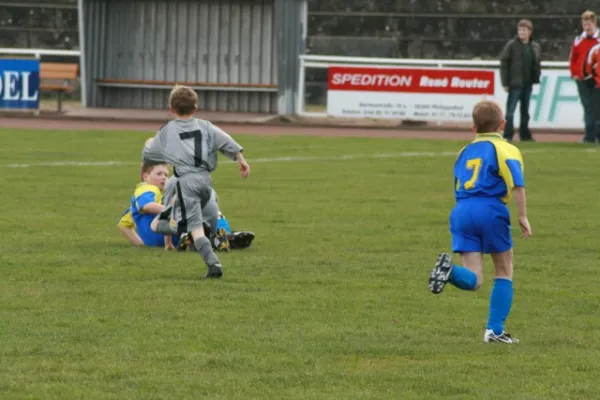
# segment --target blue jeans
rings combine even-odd
[[[530,100],[532,92],[532,86],[528,84],[528,86],[516,88],[509,88],[506,110],[506,123],[503,137],[511,141],[513,139],[514,131],[514,116],[517,104],[518,102],[520,105],[520,123],[519,132],[520,140],[533,140],[532,134],[528,126],[530,118],[529,112]]]
[[[597,122],[595,119],[594,107],[600,107],[600,104],[594,104],[593,100],[595,88],[593,79],[589,79],[585,80],[578,80],[576,81],[579,97],[584,110],[584,120],[585,128],[583,141],[585,142],[594,143],[598,137],[600,139],[600,130]]]

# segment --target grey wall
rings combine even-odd
[[[96,78],[212,83],[278,84],[278,43],[275,25],[275,2],[283,0],[83,0],[84,54],[87,105],[93,107],[165,108],[170,85],[160,89],[152,89],[140,84],[136,87],[101,87],[96,83]],[[270,92],[250,92],[232,88],[208,90],[198,89],[201,110],[276,113],[278,104],[277,87]],[[292,2],[303,2],[299,0],[286,0]]]
[[[298,89],[299,69],[299,55],[304,53],[306,47],[307,25],[307,0],[277,0],[275,5],[276,15],[276,26],[279,33],[279,103],[278,110],[280,115],[291,115],[295,113],[296,94]]]

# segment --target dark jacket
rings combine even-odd
[[[532,38],[528,44],[523,44],[518,38],[514,38],[507,43],[500,54],[500,71],[502,87],[522,87],[525,73],[524,60],[526,46],[530,46],[533,56],[533,60],[530,73],[530,84],[537,84],[540,82],[541,72],[541,46]]]

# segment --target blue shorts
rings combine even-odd
[[[509,210],[500,200],[492,199],[472,198],[458,201],[452,211],[449,219],[452,238],[452,248],[454,253],[479,252],[486,254],[495,253],[501,253],[509,250],[513,247]]]
[[[165,243],[164,240],[165,236],[156,232],[152,231],[151,227],[151,223],[154,217],[150,215],[145,215],[144,218],[139,218],[136,222],[136,230],[140,238],[143,242],[145,246],[152,247],[163,247]],[[179,241],[179,237],[175,235],[172,236],[173,245],[177,246]]]

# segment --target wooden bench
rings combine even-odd
[[[56,92],[58,97],[57,104],[57,110],[62,112],[62,98],[65,93],[71,93],[74,89],[73,81],[78,80],[79,64],[54,63],[46,62],[42,62],[40,65],[40,91],[49,92]]]
[[[136,88],[157,89],[168,89],[173,88],[176,84],[190,87],[196,90],[211,91],[234,91],[257,92],[278,92],[278,85],[274,84],[233,83],[196,82],[169,81],[149,80],[117,79],[113,78],[97,78],[96,82],[98,86],[111,87]]]

